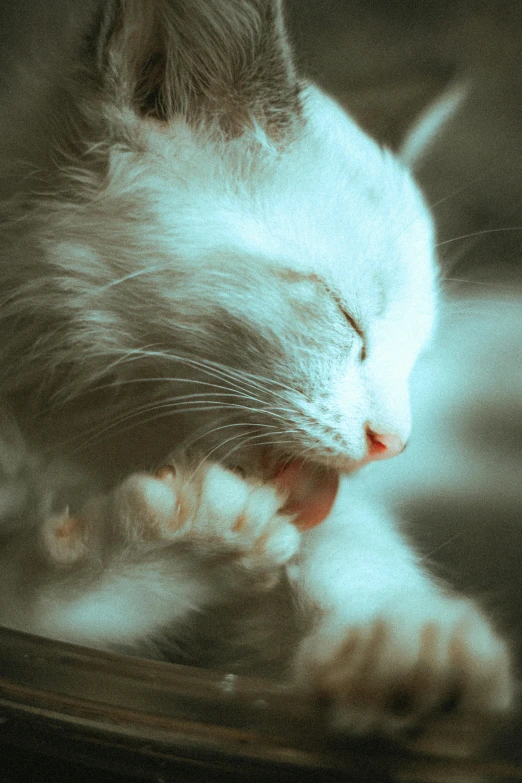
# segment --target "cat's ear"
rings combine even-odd
[[[276,134],[299,113],[299,90],[285,31],[280,0],[110,0],[102,5],[89,40],[88,52],[98,80],[110,101],[121,106],[131,107],[140,115],[165,123],[179,114],[191,122],[217,125],[228,134],[237,135],[245,125],[255,122]]]
[[[409,130],[398,151],[399,157],[412,169],[417,168],[438,138],[456,114],[465,100],[469,90],[468,84],[464,82],[459,82],[445,90],[441,96],[424,111]]]

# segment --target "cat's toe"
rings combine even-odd
[[[245,565],[252,567],[278,566],[288,562],[296,553],[299,547],[301,535],[297,528],[292,524],[290,516],[281,513],[282,499],[272,486],[254,486],[251,490],[245,510],[245,516],[248,521],[248,528],[249,546],[244,558]]]
[[[88,546],[87,537],[87,526],[84,520],[78,516],[70,516],[67,509],[60,514],[51,515],[45,519],[41,531],[41,539],[45,553],[53,564],[63,566],[74,564],[86,554]]]
[[[254,541],[252,546],[244,554],[241,559],[242,565],[250,570],[271,568],[283,565],[290,561],[298,550],[301,538],[298,529],[284,518],[273,517],[272,521]]]
[[[113,503],[113,514],[126,527],[126,535],[129,540],[152,539],[169,541],[178,538],[189,513],[188,503],[181,492],[182,479],[177,471],[171,466],[164,466],[153,475],[142,473],[136,473],[127,478],[114,492]]]
[[[212,465],[207,471],[202,486],[202,499],[198,514],[197,528],[204,524],[225,547],[238,553],[240,564],[249,569],[269,569],[286,563],[296,552],[302,535],[291,522],[291,516],[280,513],[285,499],[273,486],[264,484],[252,479],[246,479],[217,465]]]

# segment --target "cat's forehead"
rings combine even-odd
[[[390,153],[382,149],[365,134],[331,100],[312,90],[307,125],[302,136],[275,168],[259,214],[266,252],[297,273],[320,277],[336,290],[353,300],[362,295],[375,311],[385,309],[389,299],[398,296],[410,296],[413,290],[428,293],[433,281],[433,232],[431,218],[419,191],[407,169]]]
[[[161,234],[175,238],[174,254],[197,260],[199,255],[207,259],[229,247],[234,259],[243,256],[262,266],[267,265],[294,273],[294,278],[320,279],[353,307],[364,306],[372,316],[386,309],[390,301],[431,295],[433,276],[433,235],[431,219],[410,173],[394,156],[370,139],[339,106],[314,87],[304,90],[302,124],[282,149],[275,149],[269,140],[240,138],[221,146],[209,143],[181,121],[170,125],[171,138],[152,132],[150,145],[151,161],[147,178],[163,228]]]

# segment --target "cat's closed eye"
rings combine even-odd
[[[316,275],[312,275],[311,278],[319,283],[326,290],[328,294],[335,303],[340,312],[353,331],[357,334],[361,341],[361,345],[359,350],[358,359],[361,362],[365,361],[367,357],[366,337],[364,331],[354,316],[349,312],[342,299],[335,291],[333,291],[327,283]]]
[[[361,345],[359,350],[358,359],[361,363],[366,360],[367,356],[366,340],[364,332],[357,322],[344,306],[337,296],[333,295],[336,302],[343,316],[350,326],[356,333],[359,337],[361,341]]]

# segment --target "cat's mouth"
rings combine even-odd
[[[340,458],[332,466],[333,459],[328,466],[323,463],[288,455],[275,455],[267,448],[262,455],[260,468],[263,480],[274,483],[288,498],[282,510],[295,515],[294,523],[303,531],[315,527],[323,522],[329,514],[335,502],[339,486],[340,475],[352,473],[358,470],[367,462],[363,459],[358,461],[347,457]]]
[[[294,522],[300,529],[305,530],[317,526],[328,516],[336,499],[339,482],[339,471],[298,458],[294,458],[277,463],[272,470],[270,478],[280,490],[287,494],[287,500],[282,510],[296,515]]]
[[[294,522],[299,529],[306,530],[315,527],[323,522],[331,511],[336,499],[341,475],[355,472],[365,464],[365,460],[357,461],[347,457],[338,459],[336,463],[327,465],[321,462],[289,455],[274,454],[271,449],[263,449],[259,463],[254,461],[255,469],[253,474],[264,481],[275,485],[287,498],[282,511],[295,515]],[[237,465],[228,466],[244,475],[250,472]]]

